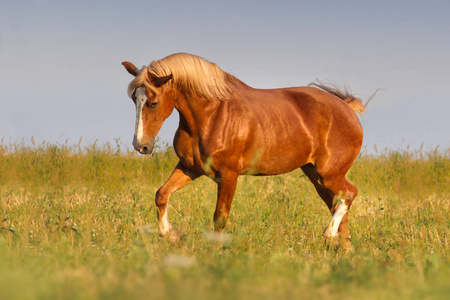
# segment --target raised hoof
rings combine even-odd
[[[164,236],[164,239],[168,242],[172,244],[177,244],[181,242],[184,238],[183,234],[181,232],[178,228],[172,227],[167,234],[167,235]]]

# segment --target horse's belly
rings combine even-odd
[[[256,152],[252,161],[251,159],[246,169],[249,169],[244,173],[259,175],[273,175],[286,173],[294,170],[310,162],[311,158],[312,147],[309,144],[296,147],[281,147],[274,149],[268,149],[264,151]]]

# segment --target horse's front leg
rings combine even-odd
[[[194,180],[199,177],[199,176],[190,170],[186,168],[179,162],[176,167],[172,174],[163,186],[157,191],[155,201],[156,205],[158,209],[158,231],[161,236],[167,235],[172,227],[169,222],[168,213],[168,202],[170,195],[177,191],[183,187],[190,182]]]
[[[232,202],[236,187],[238,174],[231,172],[223,172],[218,180],[218,196],[215,213],[214,214],[214,225],[216,233],[219,233],[225,227],[229,214]]]

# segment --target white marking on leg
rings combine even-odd
[[[164,212],[164,213],[158,220],[158,227],[159,233],[162,237],[163,236],[167,235],[172,228],[171,224],[169,222],[168,212],[169,208],[169,199],[171,194],[179,189],[177,185],[174,185],[170,191],[163,192],[163,187],[161,187],[159,191],[157,193],[157,197],[161,197],[166,198],[166,206]],[[161,199],[156,199],[157,203],[159,203]]]
[[[341,200],[334,214],[333,215],[328,227],[327,228],[324,233],[326,237],[334,237],[338,236],[338,229],[343,217],[348,211],[348,206],[346,205],[344,200]]]
[[[143,136],[143,130],[142,113],[142,109],[147,100],[147,98],[144,87],[140,87],[136,89],[136,95],[135,93],[136,101],[136,114],[135,133],[136,139],[139,145]]]
[[[160,235],[164,236],[167,235],[172,227],[170,223],[169,224],[168,210],[168,206],[167,206],[163,215],[159,221],[158,219],[158,226]]]

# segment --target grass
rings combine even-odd
[[[280,176],[259,178],[247,176],[240,178],[226,232],[232,239],[221,246],[209,240],[205,234],[213,229],[212,218],[215,205],[216,185],[208,178],[200,178],[171,197],[171,223],[184,233],[184,240],[177,244],[170,244],[156,234],[156,210],[154,206],[154,194],[170,174],[177,161],[171,149],[147,157],[122,152],[116,147],[93,145],[83,149],[77,146],[42,144],[30,148],[19,144],[0,146],[0,299],[283,299],[287,298],[372,299],[446,299],[450,293],[450,150],[430,153],[385,151],[376,155],[361,154],[347,176],[360,190],[350,212],[350,223],[355,251],[349,254],[327,250],[322,239],[322,232],[330,218],[325,206],[300,170]]]

